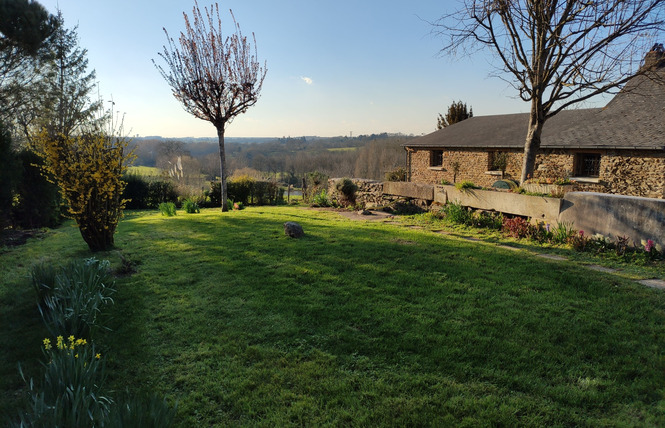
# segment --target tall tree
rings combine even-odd
[[[460,99],[460,101],[452,103],[449,107],[447,112],[445,116],[440,113],[437,122],[437,130],[442,129],[455,123],[461,122],[463,120],[473,117],[473,112],[472,108],[468,109],[466,103],[463,103]]]
[[[243,113],[257,102],[267,69],[258,62],[255,37],[252,37],[253,45],[242,33],[232,13],[234,32],[229,36],[223,37],[221,19],[219,15],[219,6],[216,2],[210,9],[204,7],[205,19],[195,1],[191,20],[187,14],[183,13],[186,30],[180,34],[179,47],[164,28],[169,43],[159,55],[166,62],[166,69],[153,62],[172,89],[173,94],[183,105],[185,110],[196,117],[211,122],[217,131],[219,145],[222,211],[227,211],[227,176],[224,138],[226,126],[238,115]]]
[[[38,129],[46,128],[52,135],[60,135],[69,136],[76,132],[85,123],[87,127],[94,121],[96,114],[102,110],[101,100],[91,101],[91,94],[95,87],[95,70],[88,71],[87,49],[80,48],[77,31],[77,27],[70,29],[65,28],[63,15],[59,10],[56,18],[57,28],[46,42],[46,48],[43,54],[43,64],[40,72],[42,76],[40,84],[36,86],[40,93],[35,93],[34,99],[41,104],[32,113],[32,118],[29,112],[24,112],[23,119],[25,127],[31,124]]]
[[[524,101],[531,102],[530,115],[525,144],[521,181],[525,181],[533,172],[536,155],[539,149],[543,127],[547,120],[565,108],[600,94],[616,90],[635,75],[648,72],[645,68],[639,68],[640,60],[662,31],[665,0],[612,0],[598,1],[574,0],[463,0],[463,6],[457,12],[444,16],[434,23],[436,31],[447,39],[441,52],[454,54],[461,50],[468,52],[486,48],[496,55],[499,69],[509,76],[508,80]]]

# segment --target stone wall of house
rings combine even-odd
[[[665,152],[636,151],[601,151],[600,172],[597,180],[580,180],[575,183],[574,190],[657,198],[665,199]],[[460,149],[443,151],[443,167],[430,167],[430,149],[411,149],[411,181],[432,184],[440,184],[444,180],[451,183],[468,180],[479,186],[489,187],[502,176],[497,172],[488,172],[492,155],[486,151],[467,149]],[[573,177],[575,157],[574,153],[557,150],[546,150],[537,155],[534,174],[535,178]],[[521,151],[510,151],[508,155],[507,167],[503,178],[519,180],[523,155]],[[453,166],[454,162],[459,162],[459,171],[454,175]]]
[[[586,191],[653,198],[665,198],[665,153],[658,153],[634,150],[635,151],[601,151],[600,172],[597,182],[589,182],[577,181],[574,186],[574,191]],[[574,153],[553,152],[537,155],[535,177],[542,177],[552,176],[552,171],[563,171],[566,176],[573,176],[574,166]]]
[[[486,151],[470,149],[447,150],[443,152],[443,165],[439,167],[430,167],[430,149],[416,149],[410,148],[411,181],[434,184],[440,184],[444,181],[451,183],[468,180],[479,186],[488,187],[501,178],[519,179],[521,168],[522,153],[515,151],[507,152],[507,163],[505,172],[502,176],[501,171],[490,171],[491,154]],[[459,166],[459,171],[455,171],[456,162]]]

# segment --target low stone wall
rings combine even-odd
[[[572,223],[574,228],[589,234],[599,233],[609,237],[626,236],[638,247],[642,240],[652,239],[656,243],[665,246],[665,200],[660,199],[587,192],[570,192],[564,197],[558,221]]]
[[[558,221],[562,199],[550,197],[532,196],[506,192],[475,189],[467,189],[459,190],[453,186],[445,185],[436,187],[434,194],[434,201],[443,204],[450,202],[455,202],[462,205],[478,209],[496,211],[504,213],[522,216],[553,223]]]
[[[358,186],[358,190],[356,192],[356,203],[367,207],[378,206],[382,206],[390,201],[384,197],[383,187],[385,183],[373,180],[352,178],[351,180]],[[336,187],[336,183],[342,178],[332,178],[328,180],[328,186],[327,193],[331,199],[338,201],[342,198]]]

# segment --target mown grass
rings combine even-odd
[[[587,270],[573,264],[539,259],[530,254],[388,224],[346,221],[337,214],[292,207],[252,208],[222,214],[217,210],[166,218],[155,212],[131,212],[120,225],[115,239],[119,250],[102,255],[120,268],[122,256],[136,267],[134,275],[117,278],[115,302],[106,321],[114,331],[99,333],[95,339],[105,348],[111,385],[119,391],[159,393],[178,406],[178,426],[387,425],[391,426],[500,425],[550,426],[665,425],[664,350],[665,294],[617,276]],[[0,335],[0,412],[13,409],[22,383],[15,367],[20,360],[29,371],[36,366],[43,331],[26,275],[32,263],[43,256],[57,263],[88,255],[76,229],[66,226],[41,239],[2,253],[0,320],[4,327]],[[284,237],[283,222],[298,221],[307,234],[299,240]]]

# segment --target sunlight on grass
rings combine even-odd
[[[109,360],[110,381],[115,389],[156,393],[177,404],[179,426],[402,425],[663,425],[665,405],[663,398],[665,292],[645,288],[623,278],[480,243],[379,222],[351,222],[337,213],[290,207],[251,207],[226,213],[214,208],[168,218],[154,212],[129,212],[119,226],[115,250],[102,255],[119,267],[121,255],[136,266],[136,274],[118,278],[116,301],[108,316],[113,331],[98,338]],[[62,262],[87,255],[77,230],[64,226],[38,241],[2,253],[2,323],[9,327],[0,333],[1,385],[0,411],[13,407],[21,382],[16,372],[16,362],[34,361],[39,353],[19,347],[25,337],[39,339],[42,328],[33,320],[36,310],[26,275],[31,264],[43,256]],[[307,234],[299,240],[286,237],[282,229],[285,221],[299,221]]]

